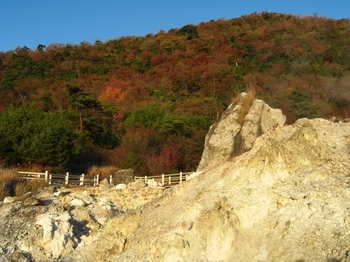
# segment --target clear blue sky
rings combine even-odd
[[[162,30],[167,31],[172,28],[180,28],[188,23],[196,24],[222,18],[229,19],[238,17],[255,11],[260,12],[264,11],[300,15],[312,15],[316,13],[321,16],[337,19],[350,18],[350,0],[0,0],[0,51],[8,51],[20,47],[26,46],[35,50],[38,44],[49,45],[50,43],[75,44],[86,41],[92,44],[97,40],[104,42],[122,36],[143,36],[149,33],[156,33]]]

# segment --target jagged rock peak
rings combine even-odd
[[[202,171],[206,169],[211,168],[227,160],[234,155],[236,155],[251,149],[256,139],[263,134],[276,127],[284,125],[286,118],[282,113],[280,109],[273,109],[261,100],[255,99],[257,100],[250,101],[250,96],[246,93],[241,93],[239,101],[237,104],[231,103],[223,114],[219,121],[212,125],[206,137],[203,154],[200,162],[197,171]]]

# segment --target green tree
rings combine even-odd
[[[73,110],[71,116],[71,120],[75,125],[75,129],[79,136],[81,143],[91,142],[93,144],[99,145],[103,147],[111,148],[115,147],[117,143],[117,139],[113,133],[111,129],[112,127],[107,112],[104,112],[100,102],[89,93],[85,92],[80,88],[75,86],[67,85],[66,87],[68,92],[70,109]]]
[[[0,114],[0,122],[2,123],[0,127],[0,155],[3,162],[8,165],[31,163],[35,163],[48,166],[64,167],[71,156],[74,152],[74,141],[76,137],[73,126],[69,122],[64,112],[46,112],[31,105],[18,107],[10,106],[4,113]]]
[[[136,108],[124,122],[124,129],[128,129],[132,127],[136,127],[140,126],[153,130],[159,129],[162,125],[163,124],[164,114],[161,110],[159,104],[155,103],[151,103],[146,106],[147,107],[142,107],[140,106]]]
[[[319,105],[314,104],[311,104],[308,100],[310,96],[306,93],[301,91],[295,90],[294,90],[288,95],[288,99],[289,99],[293,102],[290,106],[290,111],[298,118],[314,118],[318,116],[317,111],[318,113]]]
[[[196,26],[192,24],[189,24],[184,26],[175,34],[180,35],[186,35],[189,40],[191,39],[198,38],[197,26],[196,28]]]

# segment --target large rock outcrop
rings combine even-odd
[[[66,261],[104,261],[350,261],[350,164],[349,160],[350,140],[350,124],[330,122],[322,119],[309,120],[301,119],[291,126],[278,127],[260,136],[255,142],[251,150],[195,177],[177,188],[167,190],[162,198],[147,205],[142,209],[126,213],[111,220],[98,237],[98,241],[88,247],[76,250]]]
[[[231,157],[251,149],[256,139],[263,134],[276,127],[284,124],[286,120],[280,109],[273,109],[261,100],[254,100],[246,116],[244,116],[246,108],[244,107],[250,106],[249,99],[250,99],[247,93],[242,93],[239,101],[236,106],[232,102],[223,114],[219,121],[212,125],[206,137],[203,154],[200,162],[197,171],[202,171],[222,163]]]

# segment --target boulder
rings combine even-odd
[[[153,180],[148,180],[146,183],[149,188],[155,188],[159,186],[158,182]]]
[[[23,204],[26,206],[38,206],[40,204],[39,200],[35,197],[32,196],[27,198],[23,201]]]
[[[107,178],[103,179],[99,184],[99,188],[102,190],[107,190],[112,188],[114,186],[110,184]]]
[[[72,206],[79,207],[84,207],[86,203],[84,203],[86,202],[80,199],[72,199],[74,200],[70,200],[72,201],[70,202]]]
[[[136,190],[146,187],[146,184],[143,180],[139,179],[138,179],[134,182],[132,182],[128,184],[128,188]]]
[[[127,188],[126,184],[118,184],[116,187],[116,189],[126,189]]]
[[[134,170],[132,169],[124,169],[116,171],[114,175],[113,176],[113,182],[115,185],[120,184],[127,184],[134,181]]]

